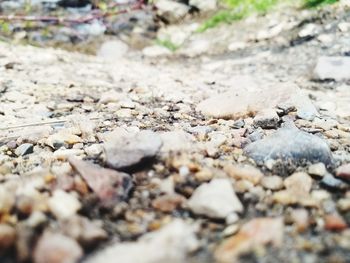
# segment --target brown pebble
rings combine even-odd
[[[336,214],[325,215],[325,228],[326,230],[335,231],[341,231],[346,229],[347,227],[347,225],[343,218],[340,215]]]

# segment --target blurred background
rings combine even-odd
[[[202,53],[223,53],[227,51],[243,48],[246,42],[255,42],[268,39],[288,30],[290,37],[287,42],[294,44],[299,41],[312,38],[314,33],[320,29],[317,24],[326,15],[331,15],[328,7],[338,0],[300,0],[296,1],[282,0],[155,0],[151,1],[143,0],[2,0],[0,4],[0,41],[20,43],[27,43],[37,46],[51,46],[93,54],[98,53],[104,43],[114,40],[113,44],[105,45],[104,49],[114,48],[119,55],[129,48],[143,50],[146,55],[177,53],[183,55],[192,57]],[[309,24],[313,22],[307,29],[302,26]],[[233,29],[227,25],[237,24]],[[340,13],[332,11],[336,17]],[[257,31],[261,35],[254,35]],[[264,21],[261,17],[267,17]]]

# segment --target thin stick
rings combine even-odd
[[[18,125],[14,126],[0,127],[0,131],[11,130],[28,127],[38,126],[45,125],[59,124],[67,122],[71,120],[54,120],[50,121],[42,122],[33,123]],[[95,117],[93,118],[88,119],[90,120],[98,120],[101,118]]]

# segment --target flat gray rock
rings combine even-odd
[[[337,56],[339,57],[320,57],[317,62],[317,64],[314,71],[315,78],[322,80],[330,79],[339,80],[346,80],[350,79],[350,57],[343,57]]]
[[[322,139],[314,135],[301,131],[294,126],[288,125],[290,126],[281,128],[271,135],[265,138],[249,144],[244,150],[245,154],[256,161],[259,164],[264,164],[265,161],[270,160],[277,160],[282,161],[282,164],[286,166],[293,166],[304,165],[308,163],[324,163],[328,167],[332,166],[332,155],[328,144]]]
[[[146,130],[134,133],[135,132],[128,132],[122,129],[117,129],[107,136],[104,144],[104,148],[106,155],[106,161],[109,166],[115,169],[120,170],[129,170],[137,167],[136,166],[145,164],[146,161],[155,157],[158,153],[162,145],[162,141],[161,137],[157,134],[151,131]]]

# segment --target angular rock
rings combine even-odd
[[[276,128],[278,126],[279,118],[275,110],[271,109],[267,109],[260,112],[254,117],[254,125],[260,127],[264,129],[272,128]]]
[[[276,108],[279,104],[286,103],[294,106],[301,117],[311,119],[319,114],[309,99],[301,91],[297,86],[291,84],[279,83],[264,83],[267,81],[262,81],[241,77],[233,80],[232,89],[222,94],[214,96],[203,101],[197,106],[196,110],[209,117],[229,119],[237,119],[244,118],[248,116],[253,116],[262,111]]]
[[[217,0],[190,0],[189,3],[191,6],[195,6],[196,7],[200,10],[205,12],[206,11],[215,10],[217,6]]]
[[[259,246],[264,245],[271,244],[276,247],[281,247],[283,240],[283,236],[284,226],[282,218],[257,218],[250,221],[243,225],[239,232],[234,236],[226,240],[219,246],[215,252],[215,257],[218,262],[227,263],[232,262],[236,262],[238,257],[243,254],[248,252]]]
[[[157,231],[146,235],[136,242],[117,243],[106,248],[89,257],[84,263],[113,263],[117,262],[128,263],[134,263],[138,262],[147,263],[159,263],[164,262],[179,263],[186,262],[186,258],[187,254],[197,248],[198,242],[195,236],[194,228],[180,220],[175,220]]]
[[[228,179],[213,179],[211,182],[203,184],[196,189],[189,200],[188,205],[192,212],[196,214],[204,215],[213,218],[220,218],[224,219],[229,215],[236,212],[243,212],[243,206],[238,198],[235,194],[231,181]]]
[[[329,79],[333,79],[337,81],[350,79],[350,57],[320,57],[317,62],[317,64],[314,71],[314,75],[316,79],[325,80]]]
[[[21,144],[15,151],[15,154],[18,156],[23,156],[28,154],[33,153],[33,144],[27,143],[23,143],[25,144]]]
[[[282,166],[295,166],[304,165],[308,163],[317,163],[321,162],[325,164],[326,167],[331,167],[333,163],[332,155],[328,144],[322,139],[318,137],[299,130],[296,127],[290,126],[281,128],[269,136],[261,140],[252,143],[245,147],[244,152],[246,155],[253,159],[259,164],[263,165],[265,161],[272,159],[282,161]]]
[[[68,160],[71,165],[84,179],[87,183],[89,187],[93,190],[100,199],[105,207],[116,202],[118,198],[125,198],[129,192],[132,186],[132,181],[130,175],[124,173],[109,169],[104,168],[94,164],[84,161],[78,159],[71,156]]]
[[[76,241],[68,237],[58,233],[51,233],[47,232],[42,235],[37,244],[34,250],[34,262],[37,263],[72,263],[77,262],[83,255],[83,250]]]
[[[159,135],[151,131],[147,130],[135,133],[131,133],[127,132],[123,129],[117,129],[106,136],[106,140],[104,144],[104,148],[106,155],[106,161],[109,166],[118,170],[127,170],[132,169],[139,165],[145,164],[149,160],[155,157],[158,153],[162,145],[162,141]]]

